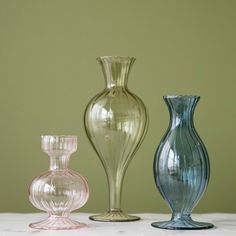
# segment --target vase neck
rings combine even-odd
[[[41,146],[44,152],[48,154],[50,158],[50,164],[49,169],[53,171],[56,170],[60,170],[67,169],[68,167],[69,159],[71,154],[75,152],[77,149],[77,137],[75,136],[61,135],[47,135],[41,137]]]
[[[118,57],[106,56],[104,57],[99,57],[97,60],[100,62],[103,72],[106,82],[106,86],[107,88],[120,87],[126,87],[127,85],[128,77],[131,67],[135,60],[135,58],[125,57]]]
[[[198,96],[165,96],[164,99],[168,107],[170,114],[171,121],[171,126],[172,128],[180,125],[193,126],[193,118],[194,110],[198,101],[200,97]]]
[[[49,170],[54,171],[63,170],[67,169],[69,164],[70,154],[58,154],[60,155],[55,154],[51,154],[50,159],[50,161]]]

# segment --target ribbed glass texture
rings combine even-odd
[[[62,136],[50,135],[50,136],[41,136],[41,144],[43,151],[50,156],[50,165],[48,171],[33,179],[33,180],[29,188],[29,200],[38,209],[48,212],[49,216],[47,219],[28,225],[33,228],[47,230],[71,229],[75,229],[87,226],[86,225],[71,219],[69,217],[70,212],[80,208],[87,202],[89,195],[89,190],[87,182],[84,177],[72,170],[68,169],[70,155],[77,150],[77,136]]]
[[[146,132],[148,121],[146,108],[141,100],[137,96],[130,92],[127,86],[128,77],[131,67],[135,60],[134,58],[126,57],[117,57],[107,56],[98,58],[99,63],[100,63],[105,77],[106,85],[105,89],[90,101],[86,109],[84,118],[85,128],[89,139],[100,159],[106,172],[109,188],[109,210],[107,213],[99,215],[91,216],[90,219],[100,221],[129,221],[138,220],[140,217],[128,215],[122,212],[121,207],[121,195],[123,178],[129,163],[142,142]]]
[[[170,221],[164,222],[158,222],[152,223],[152,226],[167,229],[201,229],[213,227],[213,225],[208,223],[198,222],[191,220],[191,214],[192,210],[196,205],[202,196],[208,184],[210,172],[210,166],[207,152],[205,147],[194,127],[193,118],[194,109],[200,97],[198,96],[165,96],[164,99],[168,107],[170,115],[170,120],[169,127],[160,144],[156,152],[154,162],[154,176],[156,184],[163,198],[165,199],[172,211],[172,217]]]

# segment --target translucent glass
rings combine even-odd
[[[135,60],[134,58],[126,57],[112,57],[108,56],[98,58],[99,61],[102,67],[106,82],[106,86],[104,90],[94,97],[89,103],[86,109],[84,119],[85,127],[88,137],[91,142],[101,161],[105,170],[107,176],[109,188],[109,209],[108,213],[91,216],[90,219],[100,221],[131,221],[138,220],[140,217],[128,215],[122,212],[121,207],[121,195],[123,178],[129,163],[140,145],[145,135],[148,121],[146,108],[141,100],[127,89],[127,82],[130,69]]]
[[[41,136],[41,142],[42,150],[50,156],[50,166],[48,171],[33,179],[33,180],[29,188],[29,200],[38,209],[48,212],[49,216],[47,219],[28,225],[33,228],[47,230],[76,229],[87,226],[86,225],[69,218],[70,212],[82,207],[87,202],[89,195],[89,190],[87,182],[84,177],[72,170],[68,169],[69,156],[77,150],[77,136],[52,136]]]
[[[161,194],[168,204],[172,211],[172,217],[170,221],[152,223],[152,226],[167,229],[201,229],[214,227],[209,223],[198,222],[191,220],[191,214],[192,210],[196,205],[202,196],[208,184],[210,172],[210,166],[207,152],[205,147],[194,127],[193,120],[193,115],[195,107],[200,97],[198,96],[165,96],[164,99],[168,107],[170,114],[170,122],[169,127],[160,144],[156,152],[154,162],[154,175],[156,184]]]

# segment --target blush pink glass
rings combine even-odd
[[[68,166],[70,155],[77,150],[77,136],[55,135],[41,136],[41,146],[43,151],[49,155],[50,159],[50,166],[48,171],[33,179],[33,180],[29,188],[29,200],[38,209],[48,212],[49,215],[47,219],[35,223],[31,223],[29,226],[33,228],[48,230],[76,229],[87,226],[84,224],[69,218],[70,212],[80,208],[87,202],[89,195],[89,190],[87,180],[75,171],[69,169]]]

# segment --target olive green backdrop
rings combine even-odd
[[[0,0],[0,212],[26,212],[37,211],[29,204],[27,189],[31,179],[48,168],[48,157],[40,150],[40,134],[74,134],[79,136],[78,152],[72,156],[70,166],[88,178],[91,190],[91,196],[86,206],[80,210],[90,212],[106,211],[108,201],[106,177],[99,160],[87,139],[83,126],[83,114],[88,101],[105,86],[101,69],[95,58],[101,55],[124,55],[135,56],[137,60],[132,69],[129,80],[129,88],[144,101],[149,112],[150,124],[145,140],[129,166],[124,182],[123,197],[123,208],[130,212],[169,212],[168,208],[155,187],[152,170],[152,163],[155,150],[168,125],[169,117],[167,108],[162,99],[162,95],[171,94],[189,94],[200,95],[201,99],[194,114],[196,127],[208,150],[211,163],[211,178],[207,191],[194,212],[236,212],[236,188],[235,123],[236,111],[235,107],[236,93],[236,0],[63,0]]]

